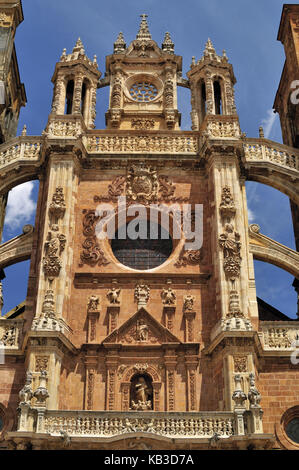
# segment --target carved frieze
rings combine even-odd
[[[153,119],[137,118],[133,118],[131,121],[131,125],[132,129],[143,130],[149,130],[154,129],[155,125],[155,120]]]
[[[234,363],[234,372],[237,373],[243,373],[247,372],[247,356],[235,356],[233,357]]]

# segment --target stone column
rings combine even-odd
[[[86,355],[85,358],[86,375],[85,384],[85,404],[84,409],[87,410],[93,410],[94,405],[93,400],[95,380],[96,376],[97,368],[97,356],[93,355]]]
[[[185,358],[186,371],[187,387],[187,411],[197,411],[198,407],[197,406],[197,375],[196,373],[198,365],[198,357],[191,351],[187,351]]]
[[[113,349],[107,351],[106,362],[106,368],[107,372],[106,381],[106,411],[112,411],[116,409],[116,393],[117,371],[119,359],[119,355],[117,350]]]
[[[176,374],[177,358],[175,349],[167,349],[164,356],[165,372],[166,385],[165,390],[165,407],[166,411],[175,411],[175,398]]]
[[[72,114],[81,114],[81,107],[82,93],[83,79],[83,75],[80,74],[75,77],[74,88],[73,103]]]

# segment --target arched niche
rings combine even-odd
[[[125,372],[123,376],[120,381],[121,399],[121,407],[122,411],[129,411],[131,407],[132,394],[132,389],[139,377],[143,377],[147,386],[150,386],[152,395],[152,410],[156,411],[160,411],[160,404],[161,376],[153,366],[144,365],[140,365],[136,365],[128,368]]]

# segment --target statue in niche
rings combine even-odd
[[[146,378],[143,376],[138,376],[132,381],[131,390],[131,410],[143,411],[152,409],[152,386],[148,384]]]
[[[137,341],[142,341],[144,342],[148,341],[148,335],[149,331],[148,326],[143,319],[137,321],[136,330]]]

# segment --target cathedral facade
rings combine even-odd
[[[171,35],[167,32],[161,47],[152,39],[145,14],[141,16],[141,23],[135,39],[127,46],[121,32],[114,44],[114,52],[106,58],[106,72],[102,78],[96,57],[89,59],[79,38],[71,53],[64,50],[54,72],[52,109],[42,136],[27,136],[25,132],[0,146],[0,191],[3,196],[16,184],[38,178],[40,182],[35,227],[25,226],[23,234],[0,246],[0,268],[30,257],[31,261],[26,302],[21,308],[0,320],[1,343],[4,359],[0,365],[0,446],[12,449],[159,449],[180,450],[203,449],[299,449],[299,370],[297,355],[299,324],[256,297],[253,259],[272,263],[288,271],[297,279],[299,274],[299,253],[263,235],[257,224],[248,224],[245,182],[251,180],[273,186],[289,196],[294,216],[295,231],[298,206],[299,152],[295,140],[286,140],[284,145],[265,139],[261,128],[259,138],[249,138],[241,131],[234,96],[235,75],[226,54],[218,55],[211,41],[207,41],[203,55],[199,60],[194,59],[185,79],[182,75],[182,58],[176,55]],[[299,6],[284,7],[280,38],[291,52],[298,51]],[[190,89],[192,130],[181,131],[177,97],[177,86]],[[109,107],[106,113],[106,130],[95,130],[97,88],[110,88]],[[290,91],[282,78],[276,106],[284,122],[284,94]],[[297,56],[290,59],[289,78],[299,70]],[[8,9],[7,2],[0,9],[0,20]],[[293,128],[299,125],[295,116]]]

